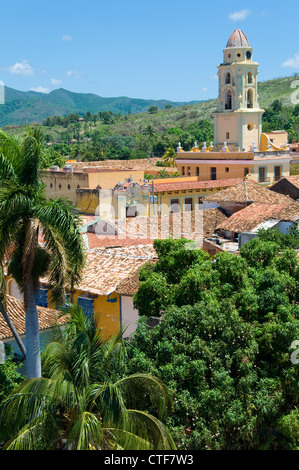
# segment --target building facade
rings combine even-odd
[[[249,177],[258,183],[268,185],[277,181],[290,173],[290,162],[294,159],[290,154],[288,142],[288,135],[286,131],[276,131],[269,133],[262,133],[262,115],[264,110],[259,107],[258,82],[258,63],[253,61],[253,50],[246,36],[241,30],[237,29],[231,35],[223,52],[223,61],[218,67],[219,91],[216,110],[213,114],[214,122],[214,142],[207,146],[205,142],[200,149],[196,142],[191,150],[184,150],[179,142],[177,150],[177,157],[176,161],[178,170],[182,175],[195,176],[203,180],[212,180]]]
[[[258,77],[258,63],[253,61],[253,51],[246,36],[241,30],[237,29],[231,35],[223,52],[223,62],[218,67],[219,90],[217,111],[213,114],[214,120],[214,145],[227,143],[235,145],[240,151],[248,152],[253,147],[259,148],[262,129],[262,125],[261,118],[264,111],[259,106],[259,99],[257,87]]]

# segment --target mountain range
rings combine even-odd
[[[164,109],[167,104],[173,107],[196,104],[199,101],[185,102],[174,102],[167,100],[150,100],[125,97],[106,98],[90,93],[75,93],[62,88],[54,90],[48,94],[31,91],[19,91],[5,86],[5,103],[0,106],[0,126],[13,125],[22,125],[25,123],[41,122],[49,116],[63,116],[75,113],[83,114],[88,111],[94,114],[100,111],[110,111],[114,113],[131,114],[146,112],[150,106],[155,106],[159,109]]]
[[[54,90],[48,94],[31,91],[19,91],[5,86],[5,104],[0,105],[0,127],[8,125],[22,125],[26,122],[29,124],[35,122],[41,122],[50,116],[64,116],[75,113],[84,114],[88,111],[95,114],[101,111],[110,111],[114,113],[129,114],[135,114],[147,112],[150,106],[155,106],[159,109],[165,109],[165,105],[170,105],[175,108],[191,105],[199,112],[202,118],[208,118],[216,106],[216,100],[183,102],[174,102],[167,100],[142,99],[125,97],[103,97],[90,93],[75,93],[62,88]],[[294,85],[297,76],[281,77],[270,80],[259,82],[258,86],[258,90],[260,97],[260,106],[265,109],[270,106],[275,99],[279,99],[284,106],[288,105],[292,106],[291,97],[294,92]],[[176,111],[173,108],[172,113]]]

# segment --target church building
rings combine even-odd
[[[259,107],[258,82],[259,64],[253,60],[253,49],[243,31],[236,29],[229,38],[223,53],[223,61],[218,67],[218,73],[219,89],[216,109],[212,116],[214,120],[214,142],[203,144],[200,149],[196,141],[191,150],[184,150],[179,142],[177,150],[177,168],[183,176],[195,176],[200,180],[215,180],[247,177],[261,184],[271,184],[290,173],[290,163],[293,159],[290,154],[287,132],[279,130],[268,134],[262,132],[262,116],[265,111]]]
[[[262,130],[262,125],[261,120],[264,110],[260,109],[258,101],[259,99],[257,87],[258,77],[258,63],[253,61],[253,51],[246,36],[241,30],[237,29],[231,35],[223,52],[223,62],[218,67],[219,90],[217,111],[213,114],[214,120],[214,145],[227,143],[229,148],[232,144],[242,151],[249,151],[254,147],[259,150]]]

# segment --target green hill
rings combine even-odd
[[[73,113],[85,114],[88,110],[92,113],[96,113],[100,111],[110,111],[114,113],[131,114],[146,112],[150,106],[155,106],[159,109],[163,109],[168,104],[174,107],[179,107],[188,103],[177,102],[173,102],[166,100],[151,100],[137,99],[125,97],[106,98],[90,93],[76,93],[63,89],[58,89],[46,94],[31,91],[23,92],[5,86],[5,104],[0,105],[0,126],[11,125],[23,125],[26,119],[26,123],[41,122],[49,116],[65,116]],[[195,101],[187,104],[195,104]]]
[[[133,114],[145,113],[150,106],[155,106],[160,110],[164,109],[167,104],[173,107],[166,110],[166,115],[173,121],[184,119],[182,108],[190,110],[196,113],[199,119],[209,119],[216,106],[216,99],[206,101],[180,102],[174,102],[166,100],[149,100],[125,97],[106,98],[90,93],[75,93],[61,88],[46,94],[31,91],[23,92],[5,86],[5,104],[0,106],[0,126],[13,125],[23,125],[25,121],[28,123],[41,122],[49,116],[64,116],[74,113],[84,114],[88,111],[95,113],[102,111],[110,111],[114,113]],[[291,83],[297,78],[293,76],[273,79],[259,83],[258,90],[260,97],[260,104],[262,108],[267,109],[275,99],[279,99],[285,107],[291,105],[291,96],[294,91],[291,87]],[[159,116],[151,116],[152,122],[163,117],[159,112]]]

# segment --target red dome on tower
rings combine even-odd
[[[245,34],[240,29],[236,29],[231,35],[227,43],[227,48],[242,47],[250,47],[249,42]]]

